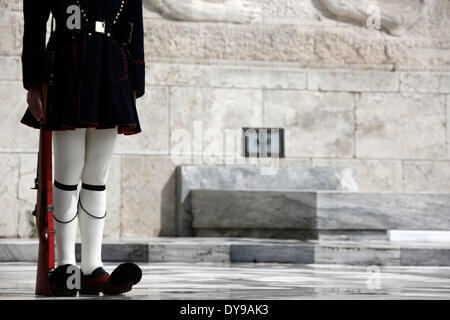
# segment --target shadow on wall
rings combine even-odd
[[[160,210],[161,215],[160,220],[160,230],[157,236],[176,236],[176,218],[175,214],[176,210],[176,170],[173,170],[167,182],[164,186],[161,191]]]

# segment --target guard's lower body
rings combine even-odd
[[[55,220],[57,259],[58,265],[71,264],[76,265],[75,252],[77,220],[80,224],[81,246],[81,269],[83,273],[89,274],[97,268],[102,266],[101,251],[104,223],[106,214],[106,184],[110,165],[118,133],[118,127],[111,129],[79,128],[74,130],[62,131],[53,131],[54,161],[54,186],[53,190],[55,210],[54,215]],[[81,187],[78,195],[77,189],[81,181]]]

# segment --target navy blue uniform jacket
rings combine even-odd
[[[142,132],[139,121],[133,94],[135,90],[138,98],[145,93],[145,72],[142,7],[142,0],[124,0],[124,6],[118,22],[133,22],[133,30],[131,43],[127,45],[117,39],[114,32],[109,37],[102,33],[82,31],[77,33],[67,29],[67,19],[74,14],[66,9],[71,5],[77,4],[75,0],[24,0],[24,28],[22,57],[23,85],[27,90],[32,86],[42,84],[45,80],[45,68],[46,26],[51,12],[56,22],[55,41],[56,45],[55,72],[55,85],[52,96],[53,108],[48,121],[48,128],[52,130],[68,130],[87,127],[104,128],[112,128],[118,125],[118,133],[129,135]],[[90,21],[104,21],[112,23],[122,4],[122,0],[87,0],[79,2]],[[40,124],[27,109],[20,123],[36,128],[40,128]]]

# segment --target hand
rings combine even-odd
[[[43,116],[42,95],[42,91],[40,86],[34,86],[28,90],[27,99],[28,107],[35,118],[39,121],[43,120]]]
[[[134,101],[136,104],[136,96],[137,92],[135,91],[133,91]]]

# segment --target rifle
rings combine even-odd
[[[43,117],[40,124],[40,131],[37,170],[34,189],[37,189],[37,202],[33,213],[36,217],[36,226],[38,234],[39,244],[35,292],[38,295],[42,295],[49,296],[53,295],[52,287],[49,281],[49,276],[51,272],[55,267],[55,233],[53,217],[54,207],[53,203],[52,174],[52,130],[48,129],[48,124],[53,105],[49,95],[55,83],[54,73],[55,69],[54,61],[55,57],[55,50],[53,20],[52,16],[52,25],[50,38],[46,48],[46,59],[45,63],[46,71],[46,82],[42,86],[42,95]]]
[[[41,123],[39,142],[39,146],[37,170],[37,175],[35,179],[35,185],[34,189],[37,189],[37,202],[33,213],[36,217],[36,227],[38,232],[39,244],[35,292],[38,295],[52,296],[52,291],[49,279],[49,274],[55,267],[55,243],[54,245],[55,232],[53,218],[54,207],[53,202],[52,177],[52,131],[46,128],[46,121],[48,114],[48,88],[47,84],[43,84],[42,89],[43,119]]]

